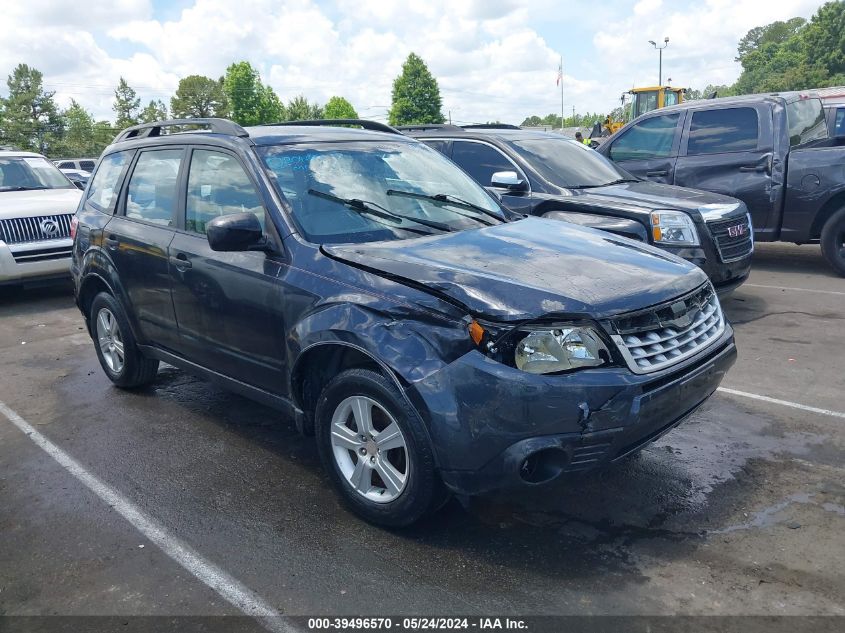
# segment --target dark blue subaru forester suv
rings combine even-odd
[[[537,217],[509,221],[496,200],[440,153],[383,125],[359,120],[242,128],[224,119],[154,122],[123,131],[101,157],[73,223],[73,273],[77,303],[85,318],[104,372],[119,387],[137,388],[153,380],[162,361],[287,412],[303,433],[315,434],[322,460],[342,498],[363,518],[385,526],[406,526],[442,504],[450,492],[473,494],[505,486],[542,484],[567,472],[588,470],[619,460],[676,426],[714,392],[736,356],[732,332],[709,280],[700,269],[666,252],[604,232]]]

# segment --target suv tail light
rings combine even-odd
[[[70,226],[70,235],[71,239],[75,239],[76,234],[78,225],[78,217],[74,214],[71,219]]]

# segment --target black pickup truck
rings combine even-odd
[[[814,92],[791,92],[693,101],[655,111],[632,121],[599,148],[600,152],[632,173],[655,181],[731,195],[744,201],[751,212],[756,241],[785,241],[797,243],[820,243],[825,258],[841,275],[845,273],[845,138],[831,136],[822,102]]]

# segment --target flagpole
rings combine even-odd
[[[564,126],[564,90],[563,83],[564,85],[563,76],[563,59],[561,54],[560,61],[560,76],[561,98],[561,133]]]

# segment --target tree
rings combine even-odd
[[[116,114],[115,127],[122,129],[137,124],[140,105],[140,101],[134,89],[129,86],[125,79],[121,76],[117,87],[114,93],[115,97],[113,104],[113,109]]]
[[[43,90],[43,76],[41,72],[24,64],[19,64],[8,77],[7,82],[9,97],[0,100],[2,104],[3,118],[0,122],[0,143],[8,144],[23,150],[31,150],[46,154],[62,135],[62,122],[53,99],[54,93]]]
[[[348,100],[339,96],[333,96],[326,103],[323,110],[323,115],[328,119],[358,119],[359,115]]]
[[[294,121],[297,120],[311,120],[323,118],[323,110],[316,102],[312,104],[308,102],[307,98],[303,95],[296,96],[287,104],[286,111],[288,120]]]
[[[280,100],[270,86],[263,86],[258,73],[247,60],[232,64],[228,67],[223,82],[223,89],[228,100],[232,119],[242,125],[253,125],[284,120],[284,108]]]
[[[148,123],[156,121],[166,120],[168,116],[166,105],[160,100],[151,100],[148,105],[144,107],[140,114],[139,119],[141,123]]]
[[[390,125],[424,124],[429,123],[444,123],[445,119],[442,113],[442,102],[437,81],[431,74],[423,60],[414,53],[410,53],[403,65],[401,73],[394,80],[392,92],[392,104],[389,114]]]
[[[94,139],[94,121],[90,113],[76,101],[72,99],[71,104],[61,115],[64,122],[64,135],[55,152],[55,156],[78,157],[89,156],[99,152],[95,146]]]
[[[170,100],[171,115],[177,118],[229,117],[229,102],[223,86],[223,79],[217,81],[208,77],[197,75],[191,75],[180,80],[176,93]]]

